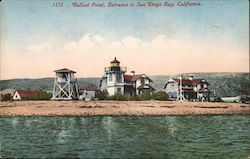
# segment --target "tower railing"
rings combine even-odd
[[[106,72],[118,71],[125,72],[127,71],[127,67],[116,67],[118,68],[114,67],[105,67],[104,70]]]

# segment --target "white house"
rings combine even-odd
[[[183,96],[184,99],[193,100],[199,100],[203,101],[205,100],[209,100],[209,96],[211,92],[208,87],[209,86],[208,82],[204,79],[193,79],[193,76],[189,76],[189,78],[187,79],[181,79],[183,78],[175,79],[173,78],[169,80],[168,81],[165,85],[164,87],[164,91],[168,94],[169,98],[175,98],[177,99],[181,97],[179,96]]]
[[[16,90],[13,96],[13,99],[16,100],[21,100],[36,96],[38,92],[39,91],[33,90]]]
[[[88,101],[96,97],[96,93],[97,89],[96,87],[87,87],[83,88],[80,88],[80,90],[81,94],[79,98],[82,100],[84,100]]]
[[[120,67],[120,62],[115,58],[111,63],[110,67],[106,67],[105,69],[105,73],[99,82],[99,89],[102,91],[107,91],[109,95],[114,95],[115,93],[119,93],[129,95],[138,95],[145,91],[153,92],[155,89],[150,85],[152,81],[149,77],[144,74],[140,74],[136,75],[135,74],[131,75],[125,75],[127,68],[125,67]]]

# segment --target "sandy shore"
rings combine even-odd
[[[248,104],[232,103],[224,103],[192,102],[186,102],[164,101],[88,101],[90,102],[84,101],[10,101],[8,102],[0,102],[0,116],[84,116],[107,115],[115,116],[126,115],[135,115],[139,116],[144,115],[198,115],[205,114],[203,115],[216,114],[250,114],[250,107]]]

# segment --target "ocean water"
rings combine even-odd
[[[144,117],[112,117],[108,116],[88,117],[24,117],[0,118],[0,157],[5,158],[148,158],[193,159],[197,158],[232,159],[246,159],[250,154],[250,116],[233,116],[174,116]]]

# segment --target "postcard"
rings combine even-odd
[[[249,58],[249,0],[92,0],[0,0],[0,158],[169,158],[173,159],[186,158],[240,158],[245,159],[250,158],[249,117],[250,111]]]

